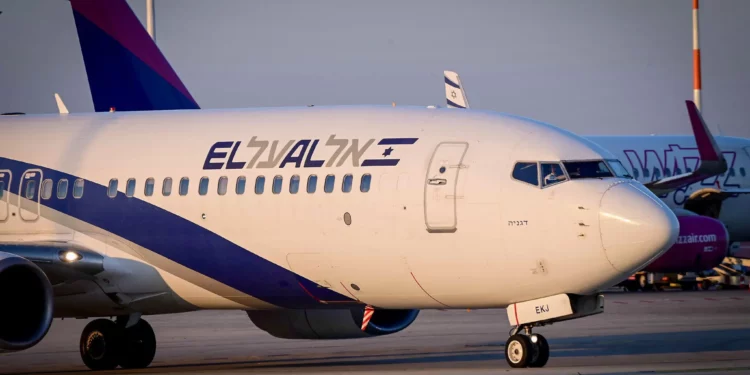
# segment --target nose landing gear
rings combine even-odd
[[[526,368],[524,367],[539,368],[545,366],[549,359],[549,345],[544,336],[537,334],[532,334],[530,325],[523,326],[524,334],[515,333],[510,336],[506,343],[505,350],[505,357],[508,364],[514,368]]]
[[[547,340],[541,335],[532,333],[532,328],[563,321],[581,318],[603,312],[604,302],[602,295],[587,295],[560,294],[533,300],[514,303],[508,306],[506,310],[509,322],[514,327],[505,345],[505,357],[508,364],[514,368],[522,368],[527,367],[536,368],[545,366],[549,360],[550,350]]]

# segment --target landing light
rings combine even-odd
[[[60,258],[63,262],[70,263],[76,262],[83,258],[82,257],[79,253],[78,253],[74,251],[65,251],[61,253],[60,254]]]
[[[536,344],[538,341],[538,336],[536,335],[531,335],[530,338],[532,343]]]

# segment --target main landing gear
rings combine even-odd
[[[549,359],[550,352],[548,343],[544,336],[537,334],[531,334],[531,325],[523,325],[524,333],[522,334],[517,333],[519,329],[515,329],[516,333],[512,334],[506,342],[505,351],[505,357],[508,364],[514,368],[524,368],[526,367],[537,368],[545,366]]]
[[[156,349],[156,340],[153,330],[149,324],[138,316],[133,319],[119,319],[115,321],[104,319],[98,319],[91,322],[84,328],[80,341],[80,354],[85,365],[91,370],[110,370],[119,366],[125,369],[145,368],[150,365],[154,357]]]

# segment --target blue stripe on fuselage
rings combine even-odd
[[[316,284],[243,248],[199,225],[138,198],[129,198],[119,191],[115,199],[107,196],[107,188],[91,181],[85,181],[83,197],[79,199],[72,198],[73,183],[78,177],[48,168],[0,157],[0,169],[12,170],[13,182],[9,190],[18,194],[19,180],[25,171],[37,168],[43,170],[43,179],[51,179],[55,182],[51,199],[40,200],[43,205],[112,233],[210,278],[263,301],[286,308],[323,307],[317,300],[355,302],[354,300]],[[69,191],[65,199],[56,199],[57,181],[64,178],[69,180]],[[316,295],[314,299],[300,284]],[[186,199],[176,195],[170,199]]]

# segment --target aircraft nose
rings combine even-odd
[[[603,195],[601,200],[599,214],[601,238],[606,257],[615,269],[626,274],[632,273],[639,270],[662,254],[676,242],[679,230],[679,222],[672,211],[642,186],[638,186],[630,182],[623,182],[610,187]]]

